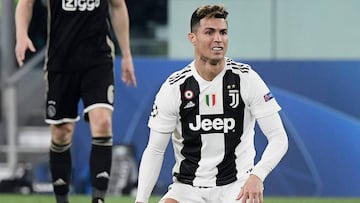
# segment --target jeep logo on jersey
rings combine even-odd
[[[227,133],[235,128],[235,119],[233,118],[217,118],[219,117],[211,118],[201,118],[201,116],[200,115],[196,115],[196,119],[195,123],[189,123],[189,128],[194,131],[198,131],[202,130],[207,133]]]
[[[102,0],[62,0],[62,6],[63,10],[68,11],[77,11],[75,10],[84,11],[91,11],[100,6],[100,1]]]

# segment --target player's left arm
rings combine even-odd
[[[247,83],[243,84],[248,86],[246,86],[247,92],[245,92],[247,100],[248,105],[250,108],[251,114],[255,117],[258,124],[263,133],[267,137],[268,143],[265,149],[259,162],[257,163],[251,173],[259,177],[263,182],[266,177],[276,166],[280,161],[285,154],[288,148],[288,141],[287,134],[283,125],[279,112],[281,109],[275,98],[268,87],[260,76],[260,75],[251,69],[247,75]]]
[[[129,16],[127,6],[125,0],[109,0],[110,4],[110,13],[112,25],[121,51],[122,56],[121,63],[122,73],[121,78],[123,82],[127,85],[133,84],[136,88],[137,84],[135,74],[130,45],[130,29]]]
[[[248,179],[242,188],[240,193],[238,199],[242,198],[242,202],[246,202],[246,199],[253,199],[263,202],[263,182],[269,173],[273,170],[283,157],[288,149],[288,141],[287,134],[285,130],[280,116],[278,112],[257,119],[260,128],[267,138],[268,139],[268,143],[265,149],[259,162],[255,166],[250,175]]]
[[[268,143],[265,149],[259,162],[256,164],[252,173],[257,176],[263,181],[266,177],[277,165],[283,157],[287,151],[288,147],[288,138],[280,116],[278,112],[273,113],[273,114],[263,117],[257,119],[260,128],[266,137],[267,137]]]

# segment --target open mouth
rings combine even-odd
[[[221,47],[214,47],[213,46],[212,51],[222,51],[224,49]]]

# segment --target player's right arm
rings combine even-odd
[[[150,134],[148,143],[146,148],[143,153],[140,165],[139,172],[137,193],[135,203],[148,203],[150,196],[159,176],[163,161],[165,151],[171,137],[171,133],[161,133],[150,129]]]
[[[148,203],[150,196],[157,181],[162,167],[165,151],[177,124],[178,118],[179,120],[177,111],[179,108],[180,95],[178,91],[179,88],[174,84],[170,85],[168,78],[162,85],[156,96],[151,113],[149,117],[148,126],[151,129],[147,146],[143,153],[139,169],[137,193],[135,203]],[[174,91],[174,89],[178,90]]]
[[[28,35],[28,31],[31,19],[32,18],[33,8],[35,0],[20,0],[17,5],[15,12],[15,16],[16,36],[16,40],[15,53],[17,61],[19,65],[19,66],[23,66],[25,57],[25,54],[27,50],[28,49],[33,52],[37,51],[36,50],[31,40]]]

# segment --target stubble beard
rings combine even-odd
[[[224,57],[217,59],[212,59],[203,55],[201,57],[200,55],[200,60],[206,63],[209,63],[211,65],[216,65],[220,63],[223,58]]]

